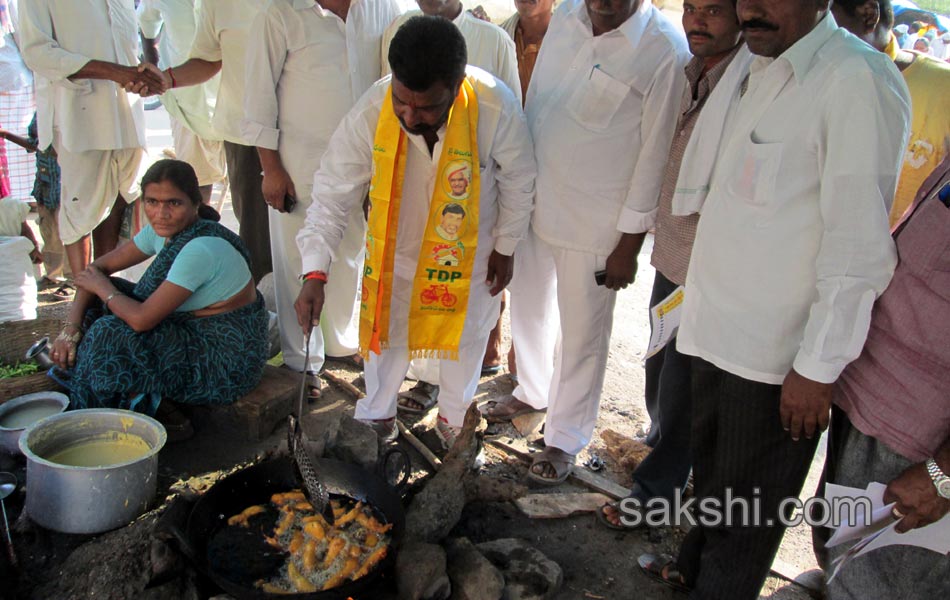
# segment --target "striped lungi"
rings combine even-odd
[[[35,101],[32,86],[26,86],[17,91],[7,92],[0,92],[0,125],[5,129],[22,137],[28,137],[27,130],[35,110]],[[33,188],[35,176],[35,160],[34,156],[15,144],[7,142],[5,146],[7,161],[6,168],[11,187],[11,194],[17,198],[24,199],[30,196]]]

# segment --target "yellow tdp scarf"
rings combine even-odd
[[[478,107],[473,86],[464,78],[459,92],[450,110],[425,232],[413,282],[408,325],[408,348],[411,358],[424,357],[458,360],[458,347],[464,325],[478,236],[480,187],[477,136]],[[407,154],[407,137],[392,109],[391,87],[384,101],[375,135],[366,253],[360,314],[360,352],[365,359],[371,351],[378,354],[388,346],[393,270],[398,219]]]
[[[897,37],[893,32],[891,32],[887,46],[885,48],[884,53],[888,55],[892,60],[896,60],[898,56],[900,48]]]

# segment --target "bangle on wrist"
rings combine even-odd
[[[323,271],[316,270],[307,273],[301,276],[302,281],[316,280],[321,281],[327,284],[328,278],[327,274]]]
[[[115,290],[106,297],[103,302],[104,306],[108,308],[110,301],[117,296],[121,296],[125,295],[119,290]]]
[[[171,88],[173,89],[177,87],[177,83],[174,76],[173,72],[172,67],[168,67],[165,72],[169,77],[171,80]]]
[[[57,338],[57,341],[64,341],[76,344],[81,340],[84,334],[80,329],[75,333],[73,335],[69,335],[64,327]]]

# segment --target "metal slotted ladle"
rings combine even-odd
[[[7,472],[0,472],[0,509],[2,509],[2,513],[6,538],[6,544],[9,557],[12,566],[16,567],[18,563],[14,550],[9,524],[6,513],[4,500],[14,492],[18,484],[17,478],[14,474]]]
[[[322,514],[332,525],[334,520],[332,509],[329,503],[329,494],[327,488],[317,475],[316,471],[303,443],[300,421],[303,415],[304,399],[307,392],[308,375],[307,370],[309,364],[311,332],[306,335],[304,367],[298,398],[297,412],[296,417],[292,414],[288,416],[288,444],[291,455],[301,478],[305,495],[318,514]]]

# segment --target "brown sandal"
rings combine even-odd
[[[569,454],[553,446],[548,446],[536,456],[528,471],[528,478],[537,483],[544,485],[557,485],[565,481],[569,476],[572,470],[575,459],[575,455]],[[544,465],[549,465],[555,470],[555,477],[545,477],[543,474],[544,470]]]
[[[482,412],[486,419],[490,423],[510,422],[513,419],[519,416],[536,412],[546,412],[546,409],[538,410],[510,395],[500,400],[488,402]]]
[[[681,593],[688,594],[691,592],[691,588],[686,585],[684,576],[676,567],[676,561],[668,554],[655,555],[647,553],[643,554],[638,557],[638,564],[642,572],[652,579],[662,583]]]

